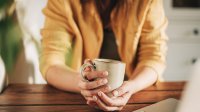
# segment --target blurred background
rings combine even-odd
[[[9,83],[22,83],[39,84],[46,83],[43,79],[40,73],[39,68],[39,64],[40,40],[41,39],[40,30],[43,26],[44,21],[44,17],[42,14],[42,10],[45,6],[48,0],[0,0],[0,82],[5,73],[8,79]],[[167,33],[170,39],[168,43],[167,68],[163,76],[164,81],[183,81],[187,80],[191,73],[193,67],[200,57],[200,0],[163,0],[166,14],[169,20],[169,25],[167,31]]]
[[[42,13],[42,9],[46,6],[47,0],[0,0],[0,55],[4,63],[5,72],[8,79],[9,83],[28,83],[32,84],[37,83],[46,83],[43,79],[40,73],[39,68],[39,62],[38,57],[39,59],[40,45],[40,38],[41,40],[40,29],[42,28],[44,21],[44,17]],[[0,73],[3,74],[1,69]],[[2,65],[2,60],[1,63]]]

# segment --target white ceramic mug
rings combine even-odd
[[[91,62],[93,62],[93,64],[87,63],[82,65],[80,71],[81,74],[83,79],[86,81],[88,81],[85,77],[83,73],[83,72],[86,67],[90,67],[92,70],[101,71],[107,71],[108,73],[108,78],[107,76],[108,82],[108,86],[112,87],[111,88],[111,91],[121,86],[124,80],[125,68],[126,64],[120,61],[108,59],[95,59]]]

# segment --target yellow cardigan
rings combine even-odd
[[[83,63],[83,60],[88,58],[91,59],[98,58],[100,51],[102,43],[103,37],[103,31],[102,22],[99,15],[96,7],[95,0],[84,0],[85,2],[83,4],[82,0],[49,0],[46,6],[43,11],[46,18],[44,27],[41,31],[42,37],[42,50],[40,58],[40,69],[44,77],[49,67],[53,65],[57,65],[68,66],[68,69],[78,71],[80,67]],[[168,22],[165,16],[163,6],[162,0],[125,0],[126,2],[116,6],[111,13],[111,27],[115,35],[118,48],[118,52],[120,57],[122,61],[126,63],[126,74],[130,77],[133,73],[135,69],[146,66],[152,68],[160,77],[165,67],[165,62],[167,47],[166,42],[168,39],[165,33],[165,29]]]

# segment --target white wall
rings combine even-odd
[[[195,64],[194,60],[197,60],[200,56],[200,34],[195,34],[195,30],[196,30],[200,33],[200,9],[186,9],[188,8],[176,9],[171,7],[171,0],[163,0],[166,14],[169,20],[169,25],[167,29],[167,35],[169,36],[169,40],[168,44],[169,48],[168,47],[167,62],[167,68],[163,76],[166,81],[177,81],[188,80],[191,74],[191,69],[194,65]]]

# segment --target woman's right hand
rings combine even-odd
[[[92,98],[95,94],[96,96],[98,92],[101,91],[105,93],[110,92],[110,88],[111,87],[107,86],[108,80],[107,81],[108,72],[106,71],[92,71],[88,66],[83,72],[84,75],[89,81],[80,80],[79,83],[80,91],[81,93],[87,101],[92,100]],[[92,63],[92,61],[90,60],[85,60],[84,63]]]

